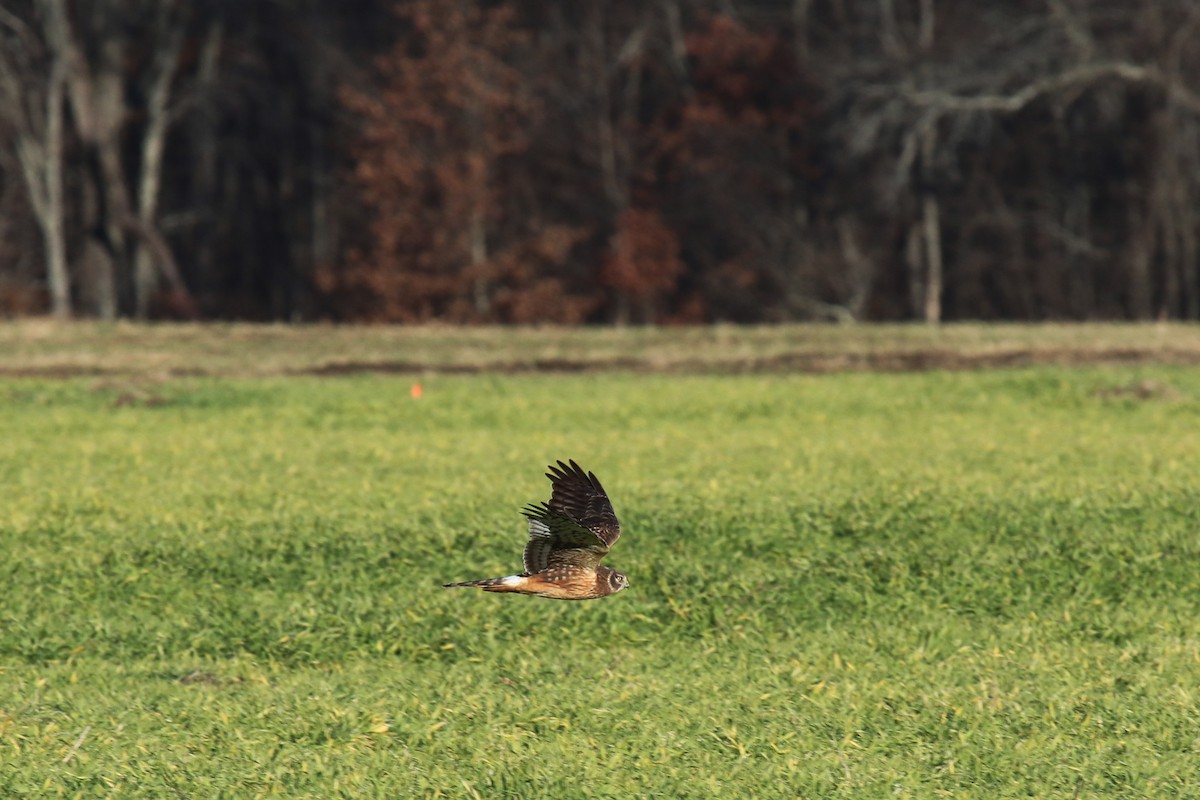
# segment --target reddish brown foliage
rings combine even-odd
[[[612,238],[610,251],[601,271],[601,281],[633,301],[646,306],[656,298],[674,289],[684,269],[677,237],[664,223],[658,210],[630,209],[621,214],[617,222],[617,229]]]
[[[557,304],[547,300],[550,293],[564,291],[559,282],[542,274],[563,263],[578,234],[560,227],[534,228],[513,207],[507,185],[513,160],[529,147],[526,132],[537,116],[537,105],[524,93],[521,75],[513,65],[513,53],[525,43],[526,35],[514,27],[512,9],[504,5],[486,8],[450,0],[419,0],[396,8],[407,25],[407,35],[377,63],[383,87],[378,91],[343,90],[343,102],[364,119],[353,180],[372,216],[368,246],[351,252],[341,270],[324,269],[318,277],[318,288],[337,299],[352,317],[394,321],[529,321],[536,319],[579,321],[581,299],[567,297]]]

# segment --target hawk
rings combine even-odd
[[[594,474],[583,470],[574,460],[549,466],[546,475],[553,482],[550,502],[528,505],[521,511],[528,518],[529,538],[523,553],[524,571],[518,575],[446,584],[445,587],[478,587],[489,592],[513,592],[566,600],[581,600],[603,597],[620,591],[629,585],[626,575],[599,564],[620,536],[620,526],[607,494]]]

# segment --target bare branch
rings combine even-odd
[[[913,124],[904,137],[904,142],[894,170],[894,183],[897,188],[905,185],[909,182],[912,169],[922,148],[922,143],[926,141],[939,118],[939,114],[935,112],[930,112],[924,114]]]
[[[1069,253],[1095,260],[1101,260],[1111,255],[1107,249],[1099,246],[1092,241],[1071,231],[1047,214],[1039,214],[1032,219],[1042,232],[1061,243]]]
[[[36,42],[36,37],[26,24],[22,20],[2,6],[0,6],[0,25],[6,27],[14,32],[27,46],[32,42]]]
[[[933,0],[921,0],[920,5],[919,27],[918,32],[918,44],[922,51],[928,51],[934,44],[936,25],[936,15],[933,6]]]
[[[1006,114],[1016,113],[1044,96],[1108,78],[1134,83],[1157,85],[1170,94],[1171,98],[1181,106],[1200,114],[1200,96],[1178,83],[1169,80],[1158,68],[1120,62],[1083,65],[1058,74],[1034,81],[1010,95],[986,94],[967,96],[936,90],[916,89],[910,85],[902,88],[904,96],[915,105],[936,110],[943,113],[956,112],[992,112]]]
[[[882,24],[879,35],[883,51],[890,57],[896,59],[903,59],[906,54],[898,31],[898,27],[893,0],[879,0],[879,11]]]
[[[1168,43],[1164,60],[1171,77],[1177,82],[1181,78],[1183,70],[1182,65],[1184,48],[1187,42],[1195,35],[1200,23],[1200,3],[1192,8],[1186,20],[1171,37]]]
[[[1080,62],[1090,62],[1094,56],[1095,48],[1095,43],[1090,33],[1080,21],[1065,0],[1046,0],[1053,16],[1062,24],[1068,39],[1077,51]]]

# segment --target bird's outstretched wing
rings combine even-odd
[[[620,536],[620,526],[610,501],[602,486],[593,473],[585,471],[571,459],[566,465],[561,461],[549,467],[548,477],[553,482],[550,502],[530,505],[521,511],[529,520],[529,539],[524,552],[525,573],[536,573],[547,569],[552,563],[594,569]]]

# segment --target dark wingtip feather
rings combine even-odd
[[[556,464],[548,465],[547,469],[550,471],[544,475],[553,482],[552,483],[568,479],[574,473],[582,474],[582,470],[578,466],[573,460],[569,460],[569,465],[561,460],[557,460]]]
[[[544,518],[551,510],[547,504],[543,503],[530,503],[521,509],[522,515],[529,519],[535,519],[539,520]]]

